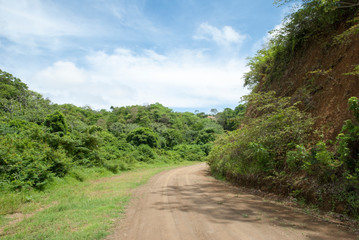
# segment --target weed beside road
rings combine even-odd
[[[81,181],[73,176],[69,176],[62,179],[55,180],[48,188],[43,191],[30,190],[17,193],[12,192],[0,194],[0,239],[7,239],[101,239],[109,234],[109,230],[121,215],[130,198],[130,190],[138,186],[147,182],[150,177],[161,171],[175,167],[180,165],[173,165],[157,164],[155,165],[144,165],[142,168],[117,174],[112,173],[103,169],[82,169],[81,171],[85,178]],[[194,162],[184,162],[180,164],[185,165],[194,164]]]

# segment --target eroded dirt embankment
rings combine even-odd
[[[162,240],[192,239],[221,240],[237,239],[244,240],[251,239],[255,240],[310,239],[331,240],[358,239],[357,235],[332,223],[316,219],[311,216],[299,213],[288,207],[267,201],[262,198],[219,181],[209,176],[207,164],[202,164],[174,169],[159,174],[152,178],[149,183],[135,190],[134,198],[126,212],[126,217],[117,224],[114,234],[108,237],[108,240],[115,239]]]
[[[359,34],[357,33],[350,35],[346,38],[337,41],[337,36],[339,36],[351,26],[346,22],[342,22],[336,31],[310,39],[300,50],[296,52],[286,68],[281,78],[268,83],[261,82],[258,91],[276,91],[278,96],[291,96],[293,100],[302,102],[302,108],[316,118],[315,129],[320,130],[323,134],[325,140],[329,139],[334,140],[340,131],[345,120],[354,118],[348,107],[348,99],[353,96],[359,97],[359,75],[355,72],[354,68],[359,65]]]

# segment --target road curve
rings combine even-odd
[[[179,168],[163,172],[155,176],[145,185],[135,190],[134,198],[126,212],[126,217],[120,221],[113,234],[109,236],[108,240],[118,239],[139,240],[203,240],[275,240],[290,239],[331,240],[358,239],[356,235],[342,229],[333,224],[327,222],[316,220],[307,215],[298,213],[287,207],[266,201],[262,198],[231,187],[224,183],[214,179],[208,175],[208,166],[203,162],[202,164]]]

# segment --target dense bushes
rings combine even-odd
[[[240,104],[233,110],[229,108],[225,108],[223,111],[216,114],[216,118],[218,123],[222,126],[224,130],[231,131],[235,130],[239,127],[240,123],[243,118],[245,114],[246,109],[245,105],[241,104]]]
[[[67,132],[67,125],[65,121],[65,119],[62,113],[58,111],[55,112],[47,116],[44,121],[44,126],[46,126],[52,134],[53,133],[58,133],[62,136],[66,134]]]
[[[347,19],[352,20],[359,7],[358,4],[350,4],[350,1],[322,0],[303,0],[300,8],[288,15],[283,22],[282,27],[271,32],[272,37],[264,48],[258,51],[256,55],[250,59],[248,65],[251,69],[244,76],[246,86],[253,88],[260,82],[262,84],[268,84],[273,81],[279,80],[286,69],[295,52],[306,47],[309,39],[312,41],[318,39],[322,35],[333,32],[341,22],[345,22]],[[275,1],[282,3],[291,2],[289,1]]]
[[[174,149],[179,155],[182,159],[184,159],[188,161],[201,161],[202,158],[206,156],[206,153],[202,150],[201,146],[197,145],[181,144],[182,145],[177,145]]]
[[[55,150],[43,143],[35,141],[31,137],[27,137],[26,134],[18,134],[16,135],[7,135],[0,138],[0,181],[3,186],[10,186],[13,188],[30,187],[41,188],[54,176],[62,177],[67,174],[72,165],[71,159],[67,156],[65,151],[61,148]]]
[[[347,177],[352,179],[359,180],[359,100],[356,96],[349,99],[349,108],[353,113],[355,117],[355,121],[348,120],[343,124],[342,132],[338,135],[337,140],[337,150],[338,158],[344,166],[346,170]]]
[[[79,169],[84,168],[104,168],[115,173],[122,170],[127,170],[142,164],[160,162],[201,161],[209,152],[211,143],[217,134],[223,131],[222,127],[213,120],[191,113],[176,113],[158,103],[145,106],[112,107],[110,112],[105,110],[95,111],[88,107],[82,108],[69,104],[59,105],[53,104],[48,100],[43,99],[40,94],[28,90],[27,86],[18,79],[0,69],[0,190],[7,189],[35,188],[41,189],[56,176],[60,178],[69,174],[80,180],[85,178]]]
[[[228,171],[234,171],[241,174],[268,173],[275,171],[282,171],[286,166],[285,156],[288,150],[292,148],[297,144],[305,144],[307,141],[307,134],[313,122],[311,118],[306,114],[300,111],[295,105],[290,105],[290,98],[277,98],[273,92],[259,94],[255,93],[245,97],[251,107],[254,117],[248,117],[244,120],[241,128],[225,135],[221,139],[217,141],[209,157],[209,162],[213,171],[224,173]]]
[[[10,74],[0,70],[0,110],[6,113],[12,114],[12,112],[16,110],[19,104],[26,104],[27,100],[26,96],[28,95],[27,88],[26,84],[22,83],[19,79],[14,77]]]
[[[283,86],[275,81],[287,81],[288,85],[293,84],[289,79],[283,77],[289,63],[298,56],[308,47],[308,42],[313,43],[329,38],[322,50],[327,51],[329,44],[335,45],[357,32],[357,20],[358,6],[357,1],[323,0],[303,0],[290,15],[285,18],[281,27],[271,32],[271,38],[263,49],[259,50],[255,56],[249,60],[250,71],[244,75],[245,85],[252,88],[254,93],[247,97],[248,104],[247,115],[242,121],[240,129],[216,141],[209,159],[213,171],[225,175],[233,180],[247,182],[268,189],[300,198],[330,210],[347,213],[355,216],[359,216],[359,183],[358,179],[359,129],[358,120],[359,110],[359,103],[357,97],[349,98],[349,107],[355,117],[354,121],[346,120],[341,132],[334,141],[324,141],[319,134],[308,132],[313,121],[294,105],[288,105],[288,99],[284,98],[277,99],[278,103],[268,104],[264,100],[271,94],[258,92]],[[337,31],[343,27],[349,29],[337,36]],[[275,3],[282,4],[295,1],[287,0],[279,0]],[[355,75],[354,71],[344,75]]]
[[[253,93],[245,98],[249,106],[249,111],[240,129],[230,132],[216,140],[213,149],[207,158],[213,173],[226,176],[230,179],[241,179],[244,184],[248,181],[253,183],[253,175],[258,182],[271,180],[277,184],[287,186],[285,191],[294,191],[297,196],[323,206],[329,205],[334,211],[338,205],[346,206],[344,212],[353,215],[359,215],[359,127],[358,111],[359,101],[356,97],[350,98],[349,103],[350,108],[356,117],[355,121],[348,120],[344,125],[342,131],[338,136],[337,141],[330,146],[323,141],[313,142],[317,137],[310,131],[313,121],[309,115],[301,111],[294,105],[290,104],[290,98],[281,98],[275,97],[273,92]],[[307,185],[310,178],[311,184]],[[313,190],[313,186],[317,187]]]
[[[141,127],[133,130],[127,135],[127,141],[136,146],[141,146],[139,145],[145,144],[153,148],[158,146],[158,137],[152,130],[148,128]]]

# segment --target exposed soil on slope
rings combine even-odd
[[[353,117],[348,108],[348,99],[353,96],[359,97],[359,75],[347,75],[346,73],[353,72],[355,66],[359,65],[359,34],[355,34],[345,40],[337,42],[334,38],[348,28],[344,22],[333,35],[333,33],[327,36],[320,36],[316,39],[310,40],[303,49],[297,52],[288,66],[282,78],[265,85],[260,86],[260,90],[275,90],[279,96],[289,96],[293,97],[295,101],[302,101],[303,105],[303,109],[310,113],[317,118],[315,125],[316,130],[323,128],[325,139],[334,139],[340,131],[345,120],[350,119]]]

